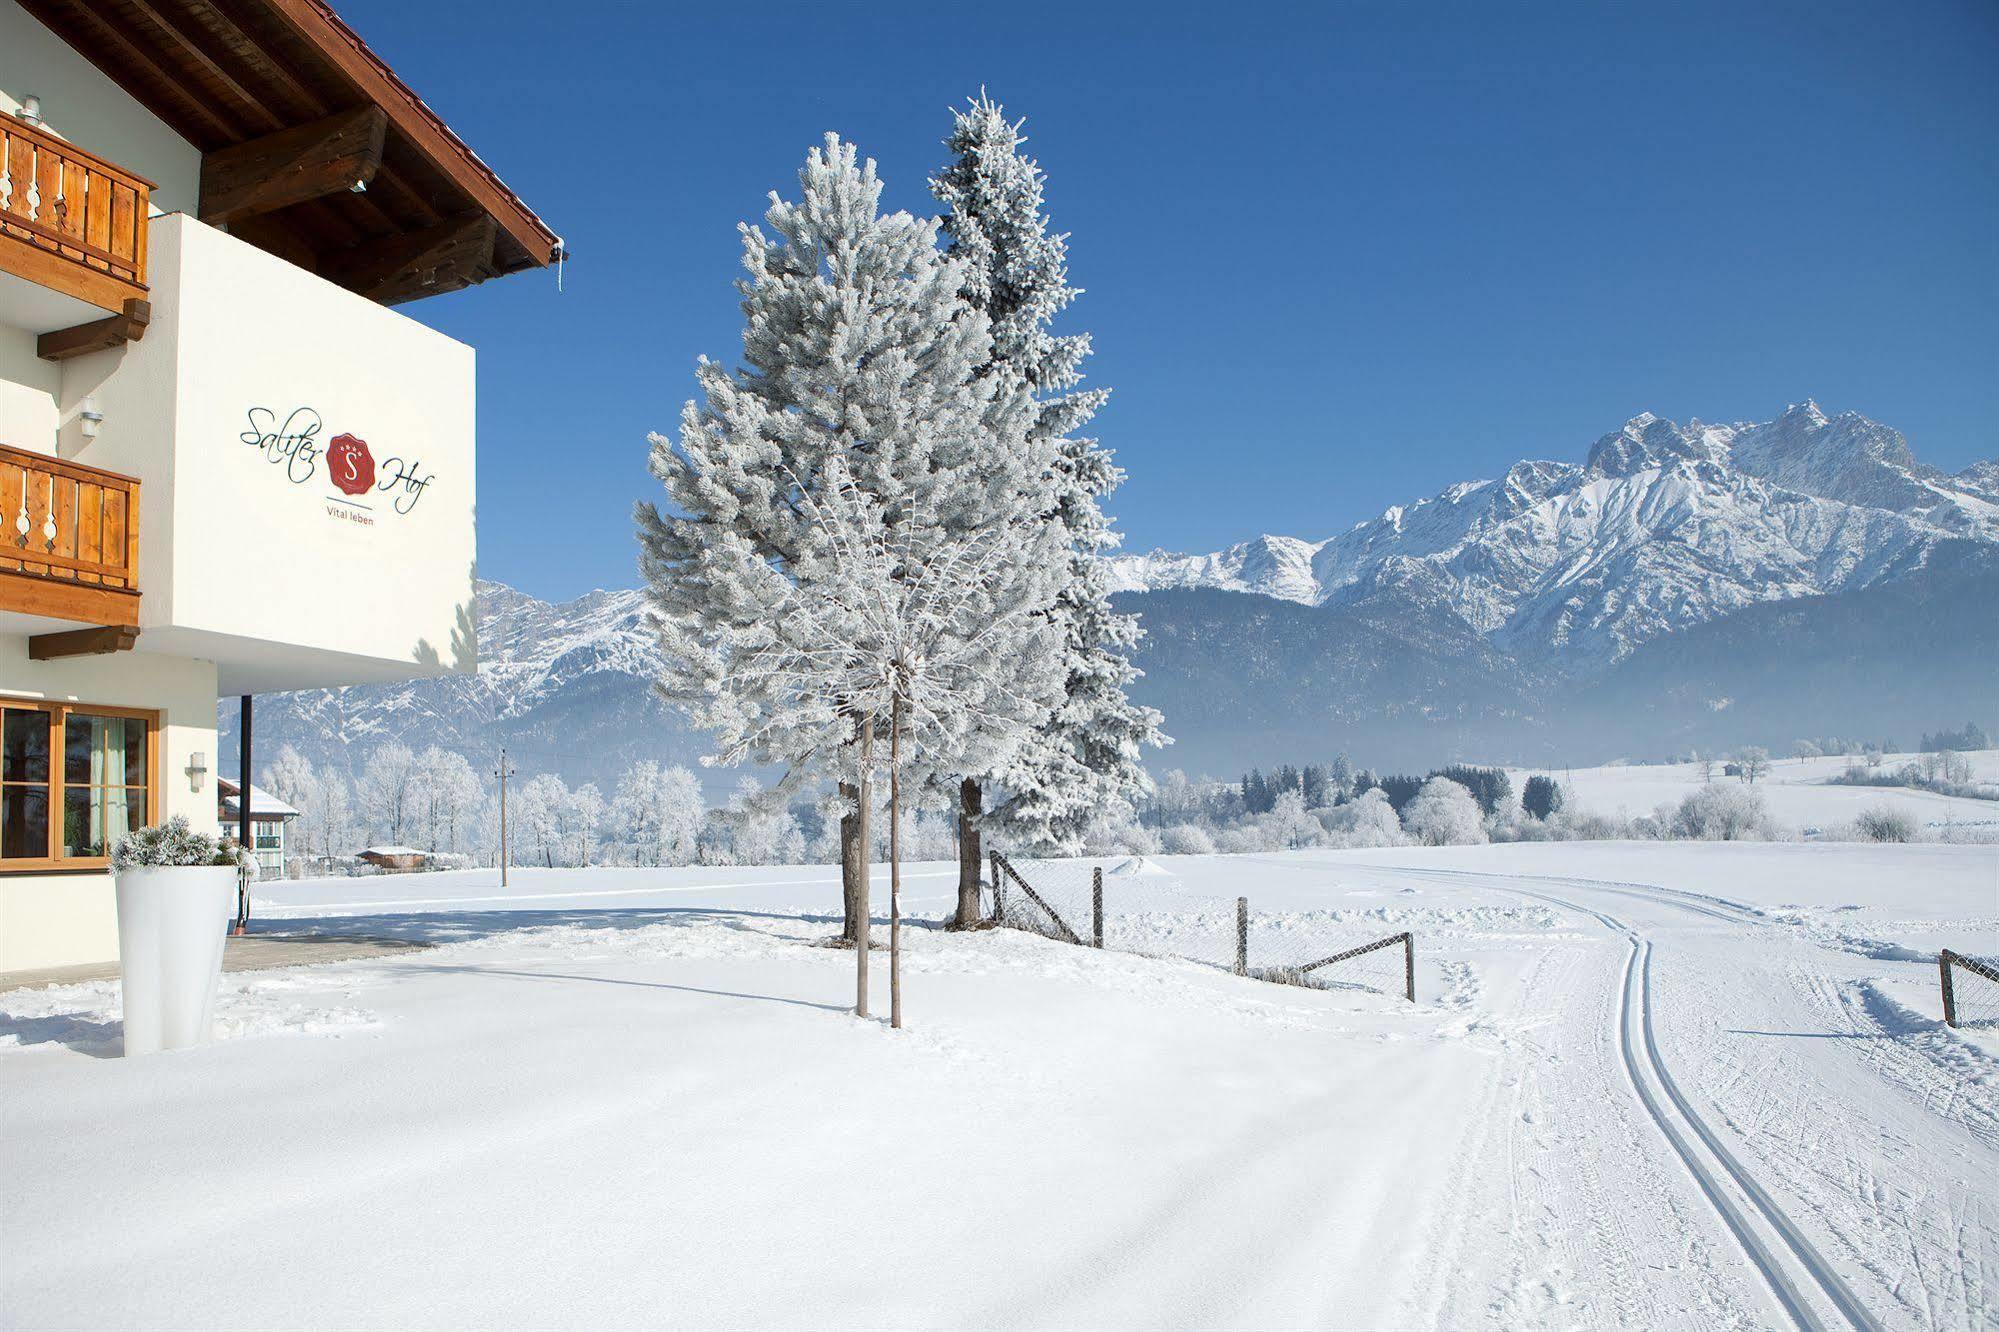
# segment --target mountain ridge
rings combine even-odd
[[[1495,479],[1460,482],[1317,542],[1268,534],[1211,554],[1111,556],[1111,584],[1122,593],[1204,585],[1317,605],[1356,599],[1395,585],[1419,602],[1444,605],[1515,654],[1575,676],[1601,671],[1658,635],[1762,602],[1844,591],[1906,576],[1946,539],[1999,540],[1999,461],[1975,464],[1954,477],[1918,463],[1900,434],[1853,411],[1830,417],[1808,399],[1767,424],[1674,423],[1644,412],[1594,442],[1584,463],[1523,460]]]
[[[1643,413],[1594,441],[1582,463],[1523,460],[1492,479],[1460,482],[1317,542],[1267,535],[1209,555],[1112,556],[1113,585],[1147,630],[1135,698],[1162,709],[1180,744],[1155,756],[1157,765],[1214,769],[1299,756],[1285,746],[1339,744],[1377,764],[1538,754],[1555,744],[1604,756],[1716,732],[1703,716],[1738,672],[1716,652],[1783,653],[1786,632],[1815,652],[1836,638],[1820,624],[1854,625],[1853,605],[1904,606],[1908,599],[1852,600],[1880,590],[1929,584],[1979,597],[1995,586],[1981,561],[1999,556],[1999,459],[1949,475],[1919,463],[1900,434],[1853,411],[1830,417],[1810,400],[1763,424],[1679,424]],[[504,744],[523,771],[550,770],[608,787],[641,757],[693,765],[709,748],[652,690],[660,653],[639,590],[602,588],[558,604],[485,580],[479,584],[478,674],[260,698],[258,752],[286,744],[345,768],[386,738],[492,756]],[[1893,652],[1861,643],[1850,669],[1816,691],[1821,732],[1863,727],[1868,664],[1922,660],[1905,642]],[[1935,638],[1935,689],[1962,691],[1976,675],[1942,617],[1907,612],[1908,633]],[[1808,608],[1797,616],[1744,620],[1742,632],[1693,632],[1788,602]],[[1789,741],[1758,733],[1758,719],[1739,712],[1723,719],[1747,743]],[[727,791],[740,773],[702,769],[711,796]],[[1640,698],[1638,680],[1678,701],[1656,709]],[[1952,703],[1930,726],[1990,698]],[[1621,729],[1613,703],[1647,719]],[[234,705],[218,710],[229,753]],[[1759,676],[1755,697],[1777,697]],[[1931,573],[1945,551],[1948,577]]]

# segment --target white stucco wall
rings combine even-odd
[[[0,692],[16,697],[157,710],[162,711],[160,772],[162,817],[183,814],[199,827],[214,828],[216,817],[216,668],[212,663],[139,651],[45,662],[29,660],[26,637],[0,634]],[[117,958],[115,902],[108,872],[72,872],[57,874],[0,874],[0,972],[105,962]],[[209,775],[197,793],[184,772],[195,752],[202,752]]]
[[[27,94],[40,97],[44,127],[55,135],[155,183],[152,201],[156,212],[198,211],[200,153],[13,0],[0,0],[0,113],[14,114]]]
[[[474,354],[470,347],[188,218],[174,218],[158,227],[164,240],[177,233],[180,353],[176,392],[174,623],[433,669],[453,665],[453,636],[472,608],[475,485]],[[364,442],[376,475],[376,486],[349,495],[337,487],[335,442],[344,435]],[[321,454],[308,465],[280,459],[245,437],[278,433],[311,430]],[[252,600],[240,595],[247,563],[255,582],[280,594]],[[457,666],[470,670],[469,641]]]
[[[60,365],[42,360],[36,355],[37,335],[0,321],[0,442],[39,453],[55,453],[59,418],[57,405],[63,376]]]
[[[140,587],[146,645],[220,662],[225,693],[365,682],[470,670],[476,487],[473,349],[193,219],[177,215],[155,220],[152,245],[153,321],[141,342],[64,362],[58,406],[62,455],[142,480]],[[350,495],[334,484],[331,447],[344,434],[366,443],[377,485]],[[83,442],[73,419],[88,394],[105,417],[97,439]],[[305,433],[306,447],[290,458],[261,439]],[[407,470],[422,488],[394,481]]]

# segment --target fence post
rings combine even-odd
[[[994,896],[994,923],[1004,923],[1003,889],[1003,882],[1000,866],[1000,854],[996,851],[992,851],[989,859]]]
[[[1103,878],[1101,866],[1093,867],[1092,896],[1092,926],[1093,946],[1099,949],[1103,948],[1104,932],[1103,887]]]
[[[1939,953],[1939,962],[1942,1002],[1945,1024],[1949,1027],[1956,1028],[1953,982],[1951,971],[1951,950],[1945,949]]]
[[[1234,973],[1239,976],[1247,975],[1248,968],[1248,909],[1246,897],[1239,897],[1237,902],[1236,947]]]
[[[1405,932],[1403,939],[1405,950],[1405,971],[1406,997],[1409,1002],[1415,1002],[1414,956],[1413,945],[1413,934]]]

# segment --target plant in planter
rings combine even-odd
[[[224,942],[224,928],[234,909],[233,894],[239,882],[247,883],[254,862],[236,843],[194,831],[185,816],[174,816],[164,824],[135,830],[119,840],[109,856],[115,874],[124,1011],[125,1054],[129,1055],[201,1045],[210,1038]]]

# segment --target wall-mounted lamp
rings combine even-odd
[[[190,780],[191,791],[198,794],[203,788],[208,771],[203,752],[197,751],[192,753],[185,771]]]
[[[78,417],[82,436],[86,439],[96,439],[104,418],[102,412],[98,410],[96,398],[88,395],[84,400]]]
[[[368,186],[366,180],[357,178],[349,188],[350,192],[358,194],[367,192]]]
[[[16,114],[19,119],[31,125],[38,126],[42,124],[40,97],[32,94],[24,94],[21,99],[19,108]]]

